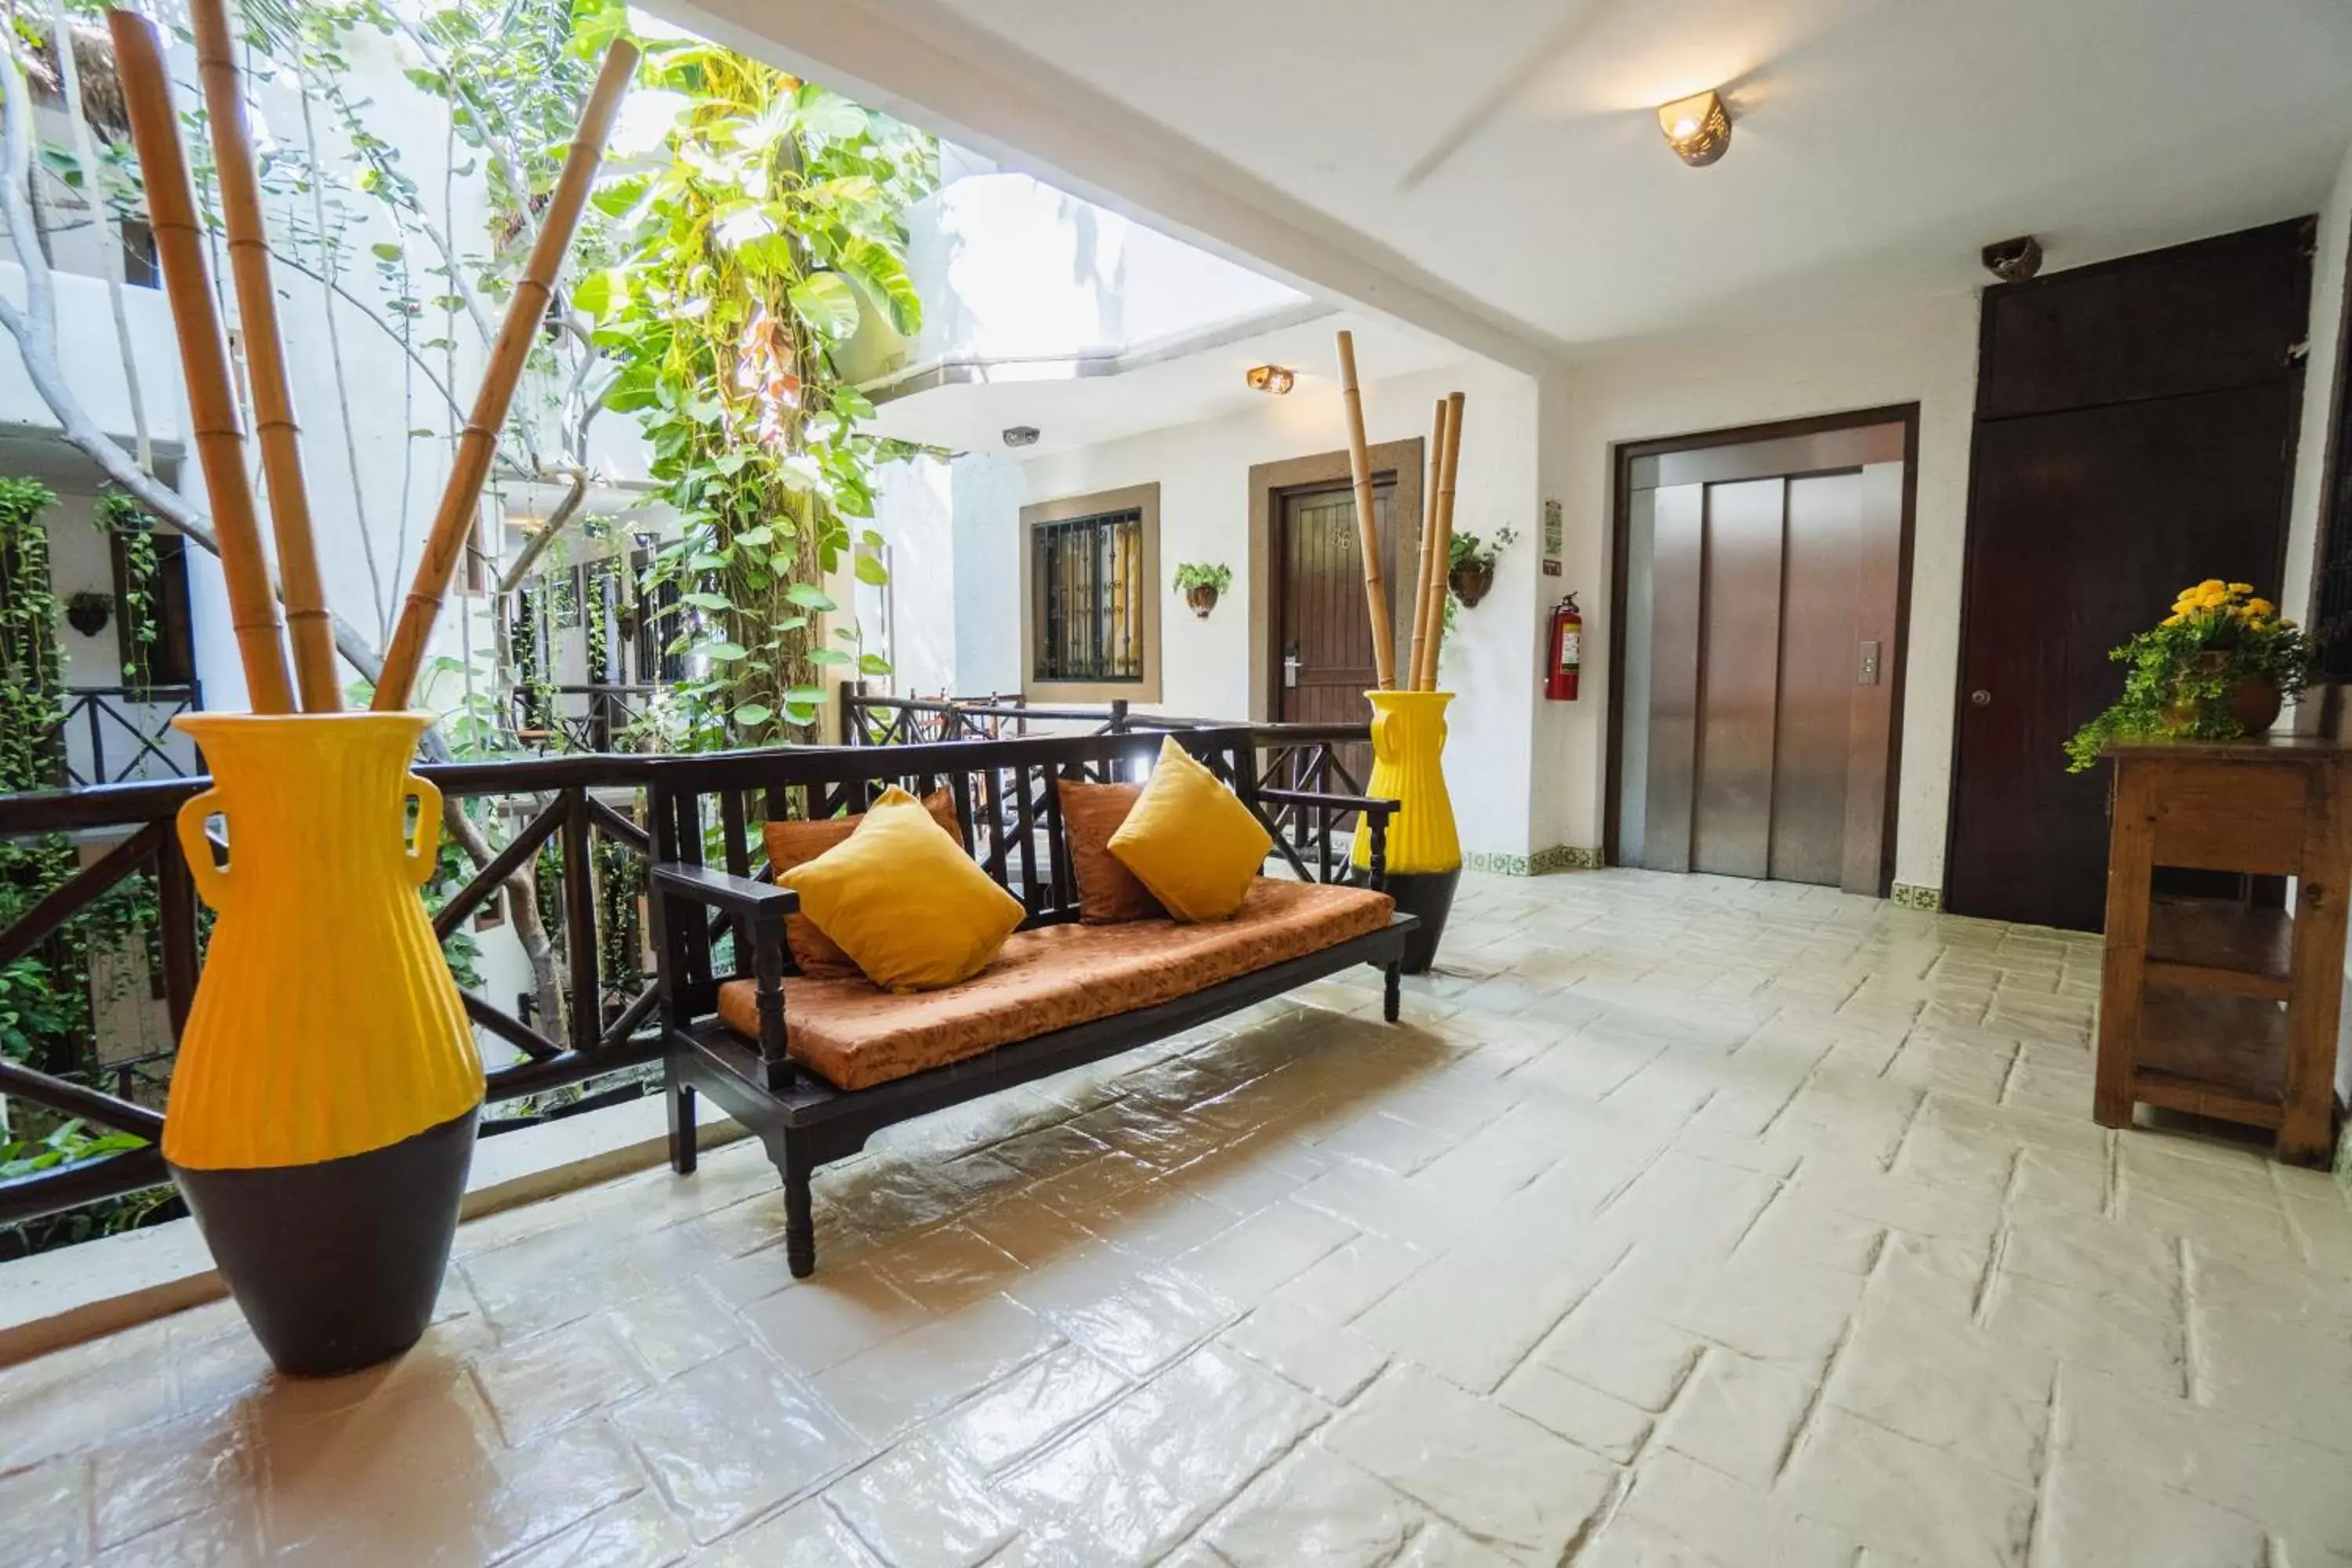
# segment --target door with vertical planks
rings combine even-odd
[[[1272,554],[1276,613],[1271,711],[1281,722],[1360,723],[1369,716],[1363,694],[1376,684],[1370,623],[1352,492],[1345,485],[1289,489],[1277,498]],[[1374,483],[1374,510],[1384,557],[1394,559],[1393,479],[1382,478]],[[1359,744],[1338,749],[1338,755],[1360,786],[1370,777],[1370,747]]]

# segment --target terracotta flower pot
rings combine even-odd
[[[417,891],[436,867],[440,792],[407,771],[425,713],[330,715],[188,715],[173,721],[203,749],[214,785],[182,806],[178,829],[200,895],[219,913],[174,1068],[162,1151],[241,1310],[275,1363],[289,1373],[320,1376],[355,1370],[404,1352],[426,1328],[454,1237],[485,1079],[461,1000]],[[204,827],[213,815],[226,821],[231,863],[216,867]],[[419,815],[413,838],[405,822],[411,799]]]
[[[1474,607],[1492,590],[1495,575],[1495,565],[1491,562],[1471,559],[1453,566],[1448,574],[1449,586],[1465,608]]]
[[[2257,672],[2243,676],[2219,699],[2181,696],[2165,707],[2163,716],[2167,728],[2176,732],[2189,731],[2205,718],[2215,705],[2225,706],[2242,733],[2249,736],[2265,733],[2276,721],[2283,709],[2283,696],[2270,677]],[[2200,675],[2217,676],[2228,667],[2230,654],[2221,650],[2210,650],[2198,654],[2195,666]]]
[[[1219,592],[1215,586],[1206,584],[1196,584],[1186,590],[1187,602],[1197,616],[1205,617],[1211,613],[1218,601]]]

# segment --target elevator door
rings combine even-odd
[[[1885,879],[1893,683],[1896,673],[1904,431],[1898,425],[1792,441],[1712,448],[1637,468],[1628,509],[1623,737],[1619,762],[1617,840],[1620,861],[1656,868],[1805,882],[1878,893]]]

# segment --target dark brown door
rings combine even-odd
[[[1294,489],[1279,495],[1273,555],[1276,614],[1271,710],[1282,722],[1361,723],[1369,715],[1363,694],[1377,682],[1352,491],[1343,487]],[[1383,479],[1374,485],[1374,510],[1384,557],[1393,559],[1393,480]],[[1370,777],[1369,746],[1344,747],[1338,754],[1360,786]]]
[[[2179,588],[2210,577],[2248,581],[2277,597],[2301,373],[2288,351],[2305,319],[2310,268],[2298,225],[2283,225],[2092,268],[2071,289],[2070,273],[1987,294],[1966,560],[1966,594],[1947,902],[1956,913],[2090,931],[2102,926],[2107,842],[2105,770],[2069,776],[2060,749],[2066,737],[2118,695],[2123,674],[2107,651],[2164,616]]]

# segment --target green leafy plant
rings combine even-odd
[[[1501,552],[1517,541],[1516,531],[1507,525],[1497,530],[1489,542],[1475,533],[1457,532],[1452,536],[1448,565],[1449,571],[1474,563],[1491,568],[1497,563]]]
[[[1177,565],[1173,584],[1179,592],[1187,592],[1195,587],[1206,587],[1221,596],[1231,588],[1232,572],[1230,566],[1221,563],[1185,563]]]
[[[2278,616],[2272,602],[2253,595],[2251,584],[2211,579],[2183,591],[2165,620],[2111,651],[2109,658],[2127,667],[2122,696],[2065,742],[2070,773],[2095,767],[2108,742],[2169,735],[2231,740],[2246,732],[2232,706],[2231,697],[2248,680],[2267,680],[2284,700],[2292,700],[2306,687],[2315,666],[2316,646],[2293,621]]]
[[[671,116],[653,154],[614,159],[594,198],[612,262],[580,277],[572,300],[595,320],[594,342],[616,367],[603,406],[635,417],[652,449],[651,471],[683,523],[677,538],[656,552],[645,596],[665,581],[679,589],[682,630],[668,651],[692,656],[691,677],[678,687],[687,744],[747,744],[782,739],[818,720],[825,668],[883,676],[888,664],[863,648],[856,626],[825,622],[841,609],[823,584],[845,566],[859,583],[887,582],[881,535],[858,522],[874,515],[872,467],[912,449],[862,432],[873,405],[840,375],[834,357],[872,312],[905,336],[919,328],[920,306],[906,268],[905,211],[938,183],[936,145],[929,137],[819,87],[701,40],[648,37],[634,111]],[[582,12],[576,41],[588,49],[627,24],[625,10],[612,5]]]

